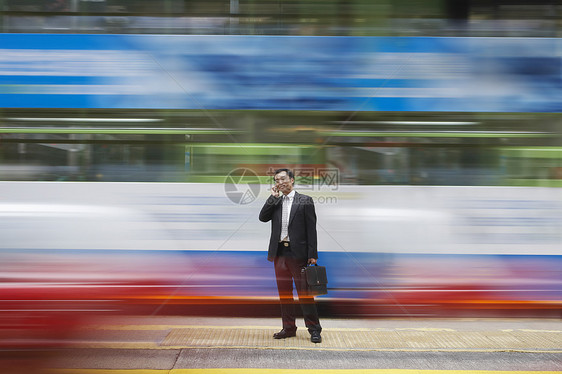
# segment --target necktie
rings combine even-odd
[[[288,233],[289,211],[289,197],[285,195],[284,197],[283,195],[282,214],[282,219],[281,236],[281,240],[288,240]]]

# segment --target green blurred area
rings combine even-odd
[[[285,35],[399,36],[403,35],[416,36],[527,36],[550,37],[560,36],[561,4],[553,0],[308,0],[0,0],[0,25],[3,32],[106,33],[208,34]],[[144,22],[148,16],[152,18],[149,23]]]
[[[294,168],[298,184],[316,183],[329,174],[336,184],[382,185],[500,185],[560,187],[562,179],[562,153],[560,127],[560,114],[364,112],[256,111],[216,111],[206,112],[183,110],[141,111],[113,110],[34,110],[33,116],[27,111],[3,109],[0,114],[4,126],[0,131],[0,180],[47,180],[155,182],[207,182],[224,183],[227,176],[233,173],[243,176],[250,183],[270,183],[273,170],[282,167]]]

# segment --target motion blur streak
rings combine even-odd
[[[257,220],[275,168],[291,167],[297,177],[296,189],[314,197],[318,218],[320,264],[327,267],[330,293],[317,299],[321,315],[342,317],[485,316],[559,317],[562,306],[562,156],[561,5],[552,0],[459,1],[455,0],[270,0],[0,0],[0,373],[37,373],[36,363],[79,338],[81,325],[116,315],[243,315],[278,316],[278,298],[272,266],[266,259],[268,227]]]
[[[277,295],[272,268],[265,258],[265,243],[268,227],[257,220],[258,208],[267,195],[267,185],[259,185],[259,197],[250,204],[235,204],[228,198],[223,184],[30,183],[7,182],[0,185],[2,196],[10,203],[0,204],[1,274],[2,345],[10,347],[41,347],[48,343],[60,344],[73,325],[99,315],[116,314],[265,314],[277,312]],[[562,256],[559,245],[562,233],[559,229],[562,206],[556,189],[496,187],[377,187],[339,186],[338,191],[311,192],[318,202],[320,260],[329,270],[329,295],[317,298],[324,313],[336,316],[557,316],[562,302]]]

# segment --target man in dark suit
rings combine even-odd
[[[293,293],[293,280],[296,287],[306,326],[311,336],[311,341],[315,343],[321,343],[321,328],[313,295],[309,296],[303,281],[301,270],[309,264],[316,264],[318,256],[317,250],[316,215],[313,201],[311,197],[297,193],[293,188],[294,182],[294,174],[288,169],[280,169],[275,171],[275,185],[271,188],[271,193],[264,205],[259,216],[260,221],[265,222],[271,221],[271,234],[268,252],[268,260],[274,262],[274,266],[280,299],[283,329],[274,335],[275,340],[296,336],[296,329]]]

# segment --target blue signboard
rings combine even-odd
[[[562,39],[500,38],[374,37],[212,36],[156,35],[74,35],[52,34],[0,34],[0,108],[110,108],[308,110],[368,111],[456,111],[479,112],[562,112]]]

